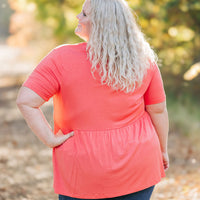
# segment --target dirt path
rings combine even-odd
[[[15,101],[19,87],[24,78],[24,71],[11,76],[7,72],[0,76],[0,157],[0,200],[56,200],[57,196],[53,191],[53,181],[51,157],[51,150],[38,141],[36,137],[31,132],[25,123],[16,106]],[[174,133],[170,133],[169,138],[169,150],[171,165],[166,175],[168,175],[156,186],[151,200],[200,200],[200,159],[198,148],[196,148],[188,138]],[[52,116],[52,102],[50,102],[41,107],[51,125],[53,121]]]

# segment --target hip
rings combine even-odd
[[[120,196],[110,198],[106,198],[96,199],[94,200],[149,200],[151,196],[154,189],[155,185],[152,186],[147,188],[136,192]],[[59,200],[92,200],[90,199],[84,199],[76,198],[68,196],[62,195],[58,194]]]

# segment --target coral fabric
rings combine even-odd
[[[151,64],[141,86],[136,88],[134,92],[128,93],[113,91],[109,86],[100,84],[100,78],[96,72],[94,78],[90,71],[91,65],[87,57],[86,47],[87,43],[80,43],[73,45],[63,45],[54,49],[43,59],[29,76],[23,85],[31,89],[46,101],[53,97],[54,107],[54,134],[60,129],[66,134],[73,130],[75,135],[71,137],[60,146],[53,148],[54,188],[55,193],[78,198],[88,199],[107,198],[119,196],[135,192],[157,184],[165,174],[163,166],[159,140],[149,115],[145,110],[145,105],[160,103],[165,101],[165,94],[162,80],[158,66],[155,64]]]

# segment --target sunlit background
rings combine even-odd
[[[17,93],[21,85],[27,76],[44,56],[53,48],[61,44],[83,42],[73,33],[77,23],[76,15],[81,11],[83,0],[0,0],[0,200],[24,200],[28,199],[35,200],[52,200],[57,198],[53,191],[52,180],[51,150],[44,146],[31,132],[25,123],[15,104]],[[171,164],[170,168],[166,174],[167,176],[157,185],[151,200],[200,200],[200,194],[200,74],[200,0],[129,0],[128,2],[147,39],[158,55],[159,59],[159,65],[163,78],[165,86],[170,122],[169,145],[169,152]],[[53,113],[51,100],[42,107],[42,108],[50,123],[53,127],[52,111]]]

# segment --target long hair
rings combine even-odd
[[[136,85],[140,85],[151,62],[157,62],[157,56],[146,40],[144,35],[137,24],[131,10],[125,0],[90,0],[91,8],[91,14],[90,12],[92,26],[89,39],[87,46],[88,56],[92,64],[91,71],[94,77],[94,73],[97,69],[101,78],[101,83],[110,86],[115,90],[125,91],[126,93],[134,91]]]

